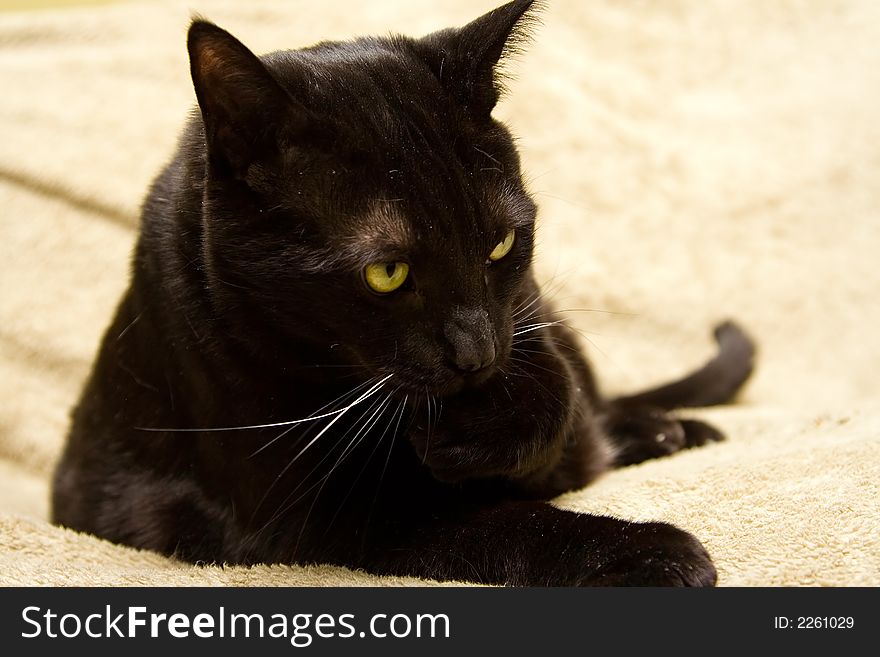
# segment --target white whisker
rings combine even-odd
[[[277,518],[301,499],[302,495],[289,505],[284,506],[290,498],[307,482],[309,478],[328,457],[332,449],[339,445],[351,430],[351,426],[337,441],[318,463],[314,466],[308,474],[301,478],[300,482],[294,487],[280,503],[278,508],[257,533],[261,533]],[[298,453],[290,460],[274,479],[262,496],[255,509],[254,513],[261,507],[274,487],[306,450],[320,438],[336,421],[342,417],[344,413],[337,416],[330,422]],[[358,419],[356,423],[361,421],[378,404],[374,401]],[[322,480],[320,480],[307,489],[304,494],[312,490]],[[346,410],[353,406],[349,405]]]
[[[392,375],[388,375],[377,384],[376,384],[354,402],[344,408],[313,438],[305,445],[289,463],[285,470],[297,460],[339,420],[347,411],[379,390],[384,382],[388,380]],[[333,413],[325,415],[325,417],[333,414]]]
[[[514,337],[530,332],[538,330],[544,328],[560,324],[560,321],[556,321],[552,322],[544,322],[525,326],[516,331],[513,332],[512,336]]]
[[[340,396],[317,410],[316,413],[320,414],[324,410],[333,406],[355,395],[365,387],[369,386],[376,381],[376,377],[361,384],[352,390]],[[272,439],[249,455],[248,458],[252,458],[263,451],[295,429],[299,425],[291,425],[285,429],[282,433]],[[328,416],[326,414],[314,416],[318,419]],[[334,409],[334,412],[338,411],[341,414],[346,409]]]
[[[325,535],[331,528],[360,479],[372,460],[372,459],[385,437],[394,422],[394,418],[398,417],[397,423],[398,427],[405,403],[404,399],[392,416],[390,421],[374,444],[373,448],[365,460],[363,465],[354,479],[348,491],[339,504],[336,511],[327,525],[324,532]],[[387,401],[390,401],[391,397],[401,388],[399,388],[390,394]],[[387,458],[385,466],[387,468]],[[392,447],[393,445],[393,436],[392,438]],[[388,457],[390,458],[390,449]],[[382,478],[380,475],[380,483]]]
[[[215,432],[270,428],[289,426],[314,421],[335,415],[338,417],[370,396],[394,375],[388,374],[376,383],[365,393],[349,405],[341,409],[300,419],[280,422],[252,425],[229,427],[203,428],[161,428],[133,427],[137,430],[152,432]]]
[[[370,522],[376,502],[378,498],[382,483],[389,464],[391,455],[394,447],[394,443],[397,437],[400,428],[400,424],[404,414],[409,395],[407,394],[404,399],[398,410],[397,420],[390,440],[389,447],[383,467],[381,472],[379,478],[371,505],[366,517],[364,528],[364,536],[366,536],[366,532]],[[383,439],[385,434],[383,432]]]
[[[390,393],[380,404],[367,421],[357,431],[331,468],[320,480],[320,486],[301,525],[300,530],[294,550],[295,554],[312,512],[327,482],[343,460],[360,444],[378,422],[391,400],[394,393]],[[281,515],[294,506],[310,492],[319,482],[315,482],[315,484],[286,506],[280,513]]]

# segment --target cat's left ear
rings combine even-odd
[[[203,119],[210,162],[216,172],[228,173],[236,177],[244,178],[251,163],[277,153],[281,141],[292,132],[305,131],[308,122],[306,110],[281,87],[257,56],[233,36],[221,28],[207,21],[195,19],[190,27],[187,41],[192,79]]]
[[[448,92],[473,115],[479,118],[488,118],[503,92],[503,75],[500,70],[500,64],[506,55],[516,52],[523,43],[529,39],[529,29],[537,20],[534,14],[541,9],[541,0],[514,0],[476,19],[462,28],[445,30],[431,34],[416,41],[416,47]]]

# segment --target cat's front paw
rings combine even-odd
[[[619,549],[609,552],[599,569],[578,581],[580,586],[646,586],[701,587],[715,586],[717,579],[717,572],[706,549],[693,535],[665,523],[632,523],[626,530],[626,536]]]
[[[447,483],[454,483],[469,479],[491,476],[496,473],[499,463],[493,459],[485,457],[478,457],[479,447],[457,443],[438,433],[430,434],[426,433],[412,437],[411,441],[422,464],[428,468],[435,479]]]
[[[529,471],[535,461],[542,462],[548,447],[545,442],[534,441],[531,445],[516,444],[503,432],[486,434],[449,432],[440,429],[430,432],[415,432],[411,434],[410,441],[423,465],[427,467],[435,479],[445,483],[457,483],[462,481],[488,478],[521,476]]]

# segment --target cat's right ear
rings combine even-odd
[[[228,174],[243,180],[251,163],[276,153],[282,136],[280,130],[303,129],[305,122],[305,110],[279,85],[256,55],[228,32],[209,22],[196,18],[190,26],[187,41],[192,79],[203,119],[210,163],[215,173]]]
[[[417,49],[442,84],[453,97],[475,117],[487,118],[504,91],[503,59],[509,54],[518,52],[523,43],[529,40],[530,30],[543,6],[541,0],[514,0],[480,17],[461,28],[453,28],[430,34],[415,42]]]

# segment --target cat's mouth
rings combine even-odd
[[[391,380],[398,389],[398,394],[423,394],[427,393],[435,397],[448,397],[469,390],[478,389],[499,372],[499,367],[494,363],[489,366],[473,372],[461,372],[448,368],[443,371],[424,371],[420,372],[406,371],[387,371],[394,376]]]
[[[494,364],[475,372],[459,373],[454,375],[447,384],[440,387],[434,394],[442,396],[449,396],[470,389],[475,389],[480,387],[497,373],[498,369]]]

